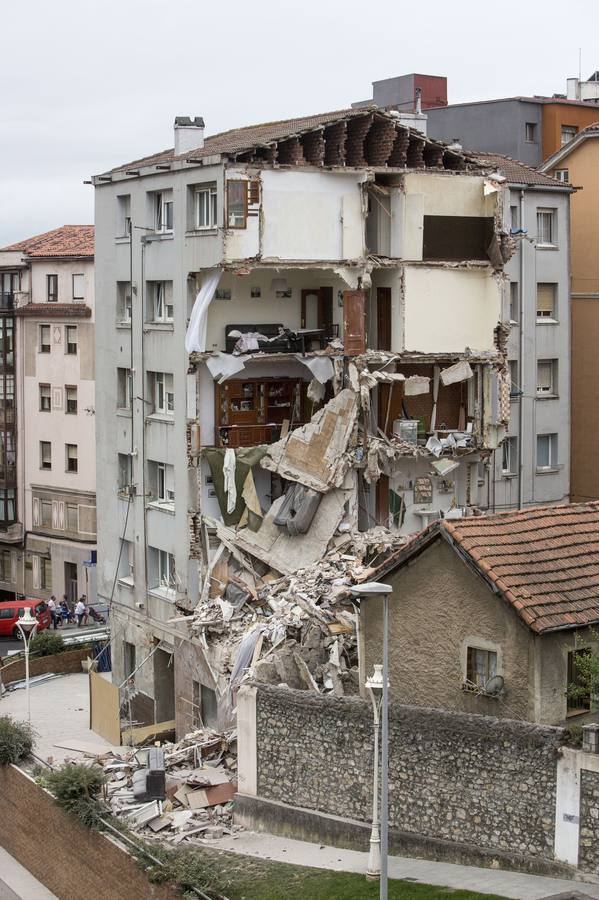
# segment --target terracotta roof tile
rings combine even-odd
[[[19,251],[33,258],[66,257],[94,257],[94,225],[65,225],[55,229],[2,248],[0,252],[9,251]]]
[[[501,591],[519,615],[536,633],[558,628],[583,626],[599,622],[599,501],[553,507],[542,507],[484,517],[470,517],[453,521],[444,520],[439,527]]]
[[[558,188],[570,186],[525,164],[503,154],[471,151],[467,154],[480,164],[493,166],[506,178],[509,183],[525,184]]]

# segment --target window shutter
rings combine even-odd
[[[33,526],[39,526],[40,522],[39,498],[33,498]]]
[[[60,530],[64,530],[64,517],[65,505],[63,501],[60,501],[58,505],[58,527]]]
[[[32,569],[33,587],[39,590],[40,586],[40,558],[37,554],[32,557]]]
[[[59,520],[59,505],[58,501],[52,501],[52,527],[57,530],[59,526],[58,522]]]

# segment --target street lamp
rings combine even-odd
[[[388,599],[392,589],[390,585],[377,582],[369,582],[349,588],[352,595],[357,598],[378,595],[383,597],[383,654],[382,677],[382,717],[381,778],[381,809],[380,854],[381,858],[380,873],[380,900],[387,900],[388,894],[388,823],[389,819],[388,804],[388,691],[389,684],[388,659]]]
[[[373,673],[370,678],[366,680],[365,685],[370,695],[373,708],[374,728],[374,759],[372,828],[371,832],[367,874],[367,878],[374,879],[380,878],[380,872],[381,856],[378,803],[379,787],[379,743],[380,717],[383,689],[382,665],[375,664]]]
[[[29,662],[29,648],[31,639],[34,635],[38,625],[36,617],[32,615],[31,607],[25,607],[22,612],[17,621],[17,625],[24,641],[25,649],[26,694],[28,724],[31,725],[30,708]]]

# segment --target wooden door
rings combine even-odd
[[[345,354],[349,356],[357,356],[364,352],[366,348],[365,309],[365,290],[349,290],[343,292],[343,320],[344,328],[343,341]]]
[[[391,329],[391,289],[387,287],[378,287],[376,292],[377,300],[377,350],[391,350],[391,342],[392,338]]]
[[[376,523],[388,528],[390,507],[389,500],[389,477],[385,475],[381,475],[376,484],[376,508],[375,513],[376,519]]]

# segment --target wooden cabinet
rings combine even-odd
[[[231,379],[216,387],[215,436],[217,446],[243,447],[275,442],[279,439],[283,422],[287,420],[293,426],[304,422],[305,393],[306,383],[300,379],[286,379],[263,378],[259,379]]]

